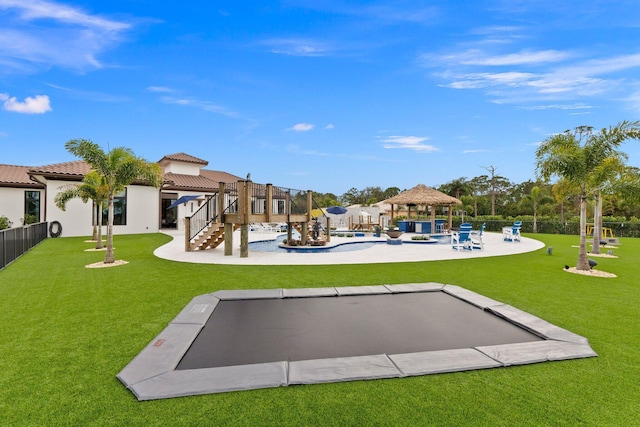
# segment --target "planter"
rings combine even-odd
[[[397,230],[389,230],[391,231],[386,231],[386,234],[391,238],[396,238],[400,237],[403,233],[403,231]]]

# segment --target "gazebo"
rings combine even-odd
[[[384,203],[391,203],[391,220],[394,216],[394,205],[407,205],[409,208],[408,216],[410,217],[410,206],[431,206],[431,230],[435,230],[435,206],[448,206],[448,228],[451,229],[452,225],[452,206],[462,204],[460,200],[422,184],[418,185],[384,201]]]

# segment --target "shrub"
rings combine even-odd
[[[25,214],[25,217],[22,219],[23,225],[27,225],[32,224],[38,222],[37,218],[35,215],[29,214]]]
[[[12,223],[7,217],[3,215],[4,216],[0,216],[0,230],[7,229],[11,227],[12,225]]]

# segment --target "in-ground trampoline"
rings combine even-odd
[[[434,283],[325,288],[221,291],[194,298],[170,324],[116,376],[141,400],[145,400],[301,384],[401,377],[507,366],[596,356],[587,339],[520,310],[457,286]]]

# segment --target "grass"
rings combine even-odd
[[[640,250],[640,239],[622,239],[617,259],[597,258],[599,269],[619,275],[613,280],[564,273],[564,264],[575,265],[577,236],[535,235],[553,249],[553,255],[547,255],[545,249],[526,254],[491,258],[412,263],[333,266],[233,266],[178,263],[155,258],[151,252],[170,238],[160,234],[130,236],[116,236],[116,257],[130,262],[124,266],[102,269],[85,269],[84,265],[102,260],[102,252],[83,252],[92,245],[81,238],[50,238],[0,272],[0,425],[298,425],[612,425],[639,425],[640,367],[637,357],[640,346],[640,298],[636,264]],[[341,286],[421,282],[431,281],[455,284],[512,305],[588,338],[600,357],[487,370],[406,378],[290,387],[139,402],[114,376],[173,319],[192,297],[222,289]]]

